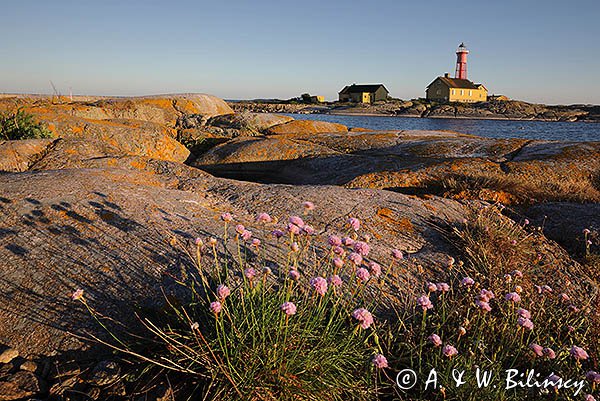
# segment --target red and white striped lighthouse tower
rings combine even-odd
[[[464,43],[461,43],[458,48],[456,52],[457,56],[456,68],[455,73],[455,78],[460,79],[467,79],[467,56],[469,52]]]

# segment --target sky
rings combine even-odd
[[[0,28],[0,93],[53,93],[51,81],[59,93],[120,96],[188,92],[210,93],[226,99],[291,98],[306,92],[333,100],[345,85],[353,83],[384,83],[394,97],[405,99],[423,97],[426,86],[436,77],[446,72],[454,73],[457,46],[463,41],[470,50],[468,65],[469,79],[486,85],[491,94],[504,94],[515,99],[552,104],[600,103],[600,23],[600,0],[408,1],[397,0],[371,1],[306,0],[302,1],[195,1],[31,0],[3,1]]]

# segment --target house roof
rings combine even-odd
[[[428,85],[427,87],[431,86],[435,81],[439,80],[443,83],[450,88],[471,89],[478,89],[478,85],[482,84],[475,84],[469,80],[465,79],[452,78],[440,76],[436,78],[433,82]]]
[[[382,86],[386,92],[389,93],[388,89],[382,84],[363,84],[359,85],[353,84],[351,86],[346,86],[339,92],[340,94],[355,93],[360,93],[367,92],[372,93],[377,91]]]

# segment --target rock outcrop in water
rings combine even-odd
[[[567,106],[551,106],[540,104],[535,104],[514,100],[502,101],[498,100],[478,103],[465,103],[441,104],[420,99],[409,101],[395,100],[373,104],[345,104],[335,103],[317,106],[293,103],[285,103],[239,102],[231,103],[232,108],[238,112],[244,111],[263,112],[314,114],[384,115],[414,117],[445,118],[505,119],[520,120],[567,121],[600,121],[600,106],[579,105]]]

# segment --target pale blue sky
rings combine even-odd
[[[469,48],[469,79],[486,84],[491,93],[503,93],[513,98],[550,103],[600,103],[600,22],[600,0],[544,1],[401,1],[397,0],[352,2],[327,0],[315,1],[155,1],[17,0],[3,1],[0,28],[0,92],[51,93],[50,80],[63,93],[109,95],[133,95],[180,92],[205,92],[229,99],[280,97],[286,99],[307,91],[334,99],[341,88],[348,83],[384,83],[394,97],[409,98],[424,96],[424,88],[437,76],[454,70],[455,48],[463,40]]]

